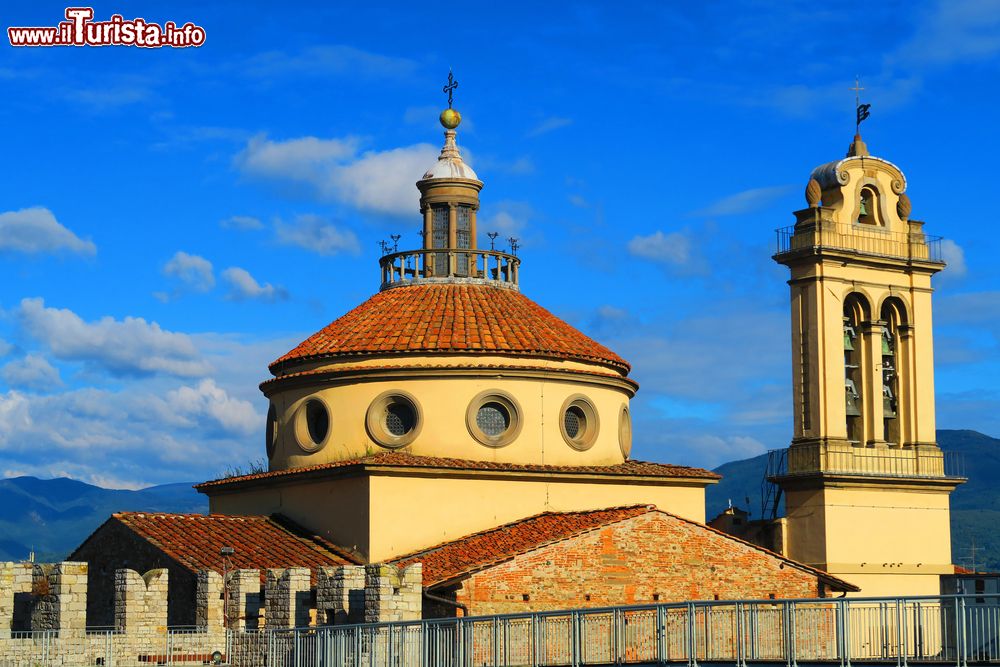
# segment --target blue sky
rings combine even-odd
[[[936,280],[935,315],[938,425],[1000,434],[1000,282],[995,215],[1000,1],[836,4],[743,2],[522,3],[446,5],[330,2],[303,9],[248,3],[97,3],[97,20],[117,13],[158,23],[192,21],[206,29],[206,45],[191,49],[81,48],[16,49],[0,44],[0,124],[6,161],[0,195],[0,475],[65,475],[116,487],[204,479],[263,455],[265,364],[376,291],[378,241],[399,232],[403,248],[419,244],[416,180],[433,161],[442,139],[436,119],[449,66],[460,81],[454,103],[464,116],[458,142],[484,182],[479,229],[521,238],[523,292],[629,359],[642,389],[634,402],[635,458],[708,466],[787,445],[791,429],[790,364],[786,269],[770,261],[775,228],[791,225],[812,167],[844,155],[853,133],[854,75],[860,75],[872,113],[862,130],[872,152],[901,166],[908,178],[914,217],[945,238],[951,267]],[[2,26],[57,25],[65,4],[5,3]]]

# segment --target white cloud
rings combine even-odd
[[[920,20],[912,36],[890,59],[903,66],[926,65],[948,65],[956,63],[977,61],[991,57],[1000,52],[1000,0],[940,0],[918,15]]]
[[[5,365],[0,371],[0,376],[10,387],[39,390],[46,390],[61,386],[63,384],[58,370],[49,363],[43,356],[35,354],[29,354],[23,358],[13,361]]]
[[[699,210],[693,212],[692,215],[706,217],[717,217],[746,214],[765,208],[777,199],[790,193],[795,187],[790,185],[748,189],[720,199]]]
[[[2,339],[0,339],[0,359],[10,353],[13,349],[13,345],[9,343]]]
[[[538,124],[526,133],[526,137],[536,137],[570,125],[574,122],[572,119],[564,117],[549,117]]]
[[[250,216],[242,216],[238,215],[227,218],[221,221],[220,226],[226,229],[230,229],[248,231],[263,229],[264,225],[258,218]]]
[[[190,419],[208,418],[229,433],[248,435],[253,432],[261,425],[259,416],[249,402],[231,396],[211,379],[204,379],[196,387],[184,386],[168,392],[166,402],[171,410]]]
[[[705,268],[703,259],[695,252],[692,241],[686,231],[665,233],[661,231],[657,231],[649,236],[635,236],[628,243],[627,248],[629,253],[634,256],[661,264],[679,272],[688,273],[698,273],[703,272]]]
[[[166,276],[177,279],[185,288],[199,292],[208,292],[215,286],[215,280],[212,263],[203,257],[187,253],[179,250],[164,266],[163,272]]]
[[[237,267],[231,267],[222,272],[222,277],[230,284],[230,290],[228,298],[235,300],[258,300],[268,302],[287,299],[289,293],[282,287],[275,287],[269,283],[259,284],[247,270]]]
[[[285,77],[289,75],[313,76],[347,75],[353,78],[397,78],[411,75],[417,70],[417,63],[410,59],[388,56],[365,51],[347,45],[325,45],[306,48],[295,54],[276,51],[264,52],[239,63],[239,72],[260,78]]]
[[[362,210],[397,215],[411,215],[418,211],[419,194],[414,184],[437,159],[438,150],[429,144],[420,144],[381,151],[370,150],[359,153],[359,142],[356,138],[328,139],[305,137],[284,141],[273,141],[262,135],[251,139],[244,150],[235,158],[235,164],[244,174],[256,178],[301,188],[322,200],[342,202]]]
[[[296,246],[327,256],[343,253],[356,254],[360,253],[360,247],[357,237],[350,229],[338,227],[332,223],[316,215],[299,215],[292,223],[286,223],[280,220],[275,221],[276,238],[280,244]]]
[[[965,276],[967,272],[967,268],[963,248],[950,239],[943,239],[941,242],[941,249],[942,257],[948,266],[947,270],[943,275],[947,277],[958,278]]]
[[[22,299],[17,315],[20,325],[26,333],[46,346],[57,359],[88,362],[116,375],[162,374],[186,377],[204,376],[209,369],[188,335],[164,330],[157,323],[130,316],[120,320],[105,316],[96,322],[86,322],[71,310],[46,307],[42,298]]]
[[[52,212],[46,208],[34,207],[19,210],[0,213],[0,251],[8,251],[32,254],[67,252],[75,254],[91,256],[96,254],[96,245],[88,240],[83,240],[67,228],[58,222]]]
[[[496,239],[496,250],[507,249],[509,237],[519,238],[523,245],[530,221],[535,217],[535,212],[531,205],[526,202],[510,200],[504,200],[491,205],[488,209],[494,212],[481,216],[478,222],[479,243],[480,247],[488,247],[489,240],[486,235],[490,232],[496,232],[500,235]]]

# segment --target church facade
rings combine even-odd
[[[378,293],[274,361],[261,390],[270,401],[265,430],[268,471],[205,482],[197,486],[210,500],[210,517],[115,515],[70,557],[88,563],[94,610],[110,603],[100,578],[119,568],[175,570],[176,601],[199,595],[200,571],[308,568],[315,583],[378,575],[386,568],[420,574],[421,608],[409,608],[399,619],[704,599],[809,598],[843,594],[937,594],[940,574],[951,574],[948,494],[961,480],[949,475],[935,442],[929,279],[943,267],[910,211],[901,170],[869,154],[858,136],[847,158],[817,168],[807,187],[808,208],[799,211],[775,258],[791,269],[795,432],[771,477],[784,494],[788,515],[751,531],[728,524],[727,533],[705,525],[705,488],[720,478],[706,469],[632,460],[631,399],[638,389],[626,361],[532,301],[520,292],[521,260],[512,252],[479,248],[477,218],[482,181],[462,157],[455,137],[461,116],[449,106],[441,116],[446,138],[439,158],[418,182],[423,247],[382,255]],[[314,609],[313,622],[361,620],[345,593],[339,609]],[[176,602],[169,622],[184,625],[194,610]]]

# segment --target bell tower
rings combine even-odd
[[[794,426],[790,448],[773,453],[768,477],[782,488],[787,505],[783,542],[785,554],[861,586],[863,595],[939,594],[939,574],[951,573],[949,494],[962,481],[936,444],[933,367],[931,277],[946,266],[940,256],[940,239],[924,235],[923,223],[912,218],[905,175],[895,164],[871,155],[857,133],[845,158],[816,167],[806,187],[807,208],[795,212],[796,225],[778,231],[778,250],[773,259],[790,269]],[[858,105],[859,123],[867,114],[867,105]]]

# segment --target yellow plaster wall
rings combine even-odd
[[[406,392],[416,400],[422,414],[419,434],[413,442],[401,450],[415,455],[552,465],[609,465],[625,461],[619,442],[619,414],[623,405],[627,405],[632,392],[626,387],[595,384],[585,376],[563,374],[555,379],[503,376],[498,372],[495,376],[480,377],[415,375],[371,381],[352,381],[346,384],[320,384],[276,392],[271,398],[278,415],[278,433],[275,454],[270,463],[271,469],[284,469],[355,458],[387,450],[371,438],[366,428],[366,412],[375,398],[386,391]],[[467,427],[466,414],[470,402],[480,393],[489,390],[500,390],[513,395],[520,407],[522,428],[516,439],[508,445],[497,448],[484,445],[474,438]],[[571,447],[561,435],[562,405],[571,395],[581,394],[592,400],[599,418],[599,431],[592,448],[581,452]],[[305,451],[298,442],[294,425],[296,413],[311,396],[320,398],[326,403],[330,416],[329,436],[316,452]]]
[[[866,582],[862,595],[879,595],[891,589],[895,593],[917,594],[918,590],[906,586],[921,586],[921,591],[928,592],[928,582],[938,575],[952,572],[950,546],[949,495],[947,490],[898,489],[875,486],[841,486],[828,482],[824,489],[790,490],[787,497],[789,556],[842,577],[860,586],[862,576]]]
[[[210,499],[210,512],[241,515],[281,513],[339,545],[354,548],[373,563],[546,511],[566,511],[596,509],[635,504],[653,504],[663,510],[703,523],[705,518],[704,481],[691,485],[648,484],[634,479],[611,484],[579,480],[555,481],[495,476],[446,476],[430,471],[421,476],[372,475],[290,485],[271,484],[266,490],[251,489],[213,495]]]

